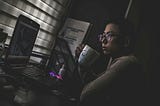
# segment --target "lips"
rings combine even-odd
[[[107,51],[107,48],[102,48],[103,51]]]
[[[102,48],[104,54],[110,54],[109,50],[106,48]]]

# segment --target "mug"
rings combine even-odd
[[[85,46],[82,51],[79,57],[78,62],[80,66],[82,66],[86,67],[87,65],[87,67],[93,64],[95,61],[100,55],[101,54],[94,49],[88,45],[85,45]]]

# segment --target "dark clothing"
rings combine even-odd
[[[135,56],[131,55],[132,56],[123,56],[110,61],[106,70],[104,73],[94,80],[87,84],[86,85],[83,89],[80,97],[80,101],[79,105],[82,106],[123,106],[140,105],[141,102],[143,102],[143,97],[142,99],[144,87],[144,77],[143,73],[142,68]]]

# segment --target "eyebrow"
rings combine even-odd
[[[113,31],[109,31],[107,32],[103,32],[104,34],[108,34],[113,33],[114,35],[114,32]]]
[[[106,34],[110,34],[119,35],[121,34],[111,31],[107,31],[109,32],[103,32]]]

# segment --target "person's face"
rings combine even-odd
[[[113,56],[119,53],[120,51],[120,47],[118,43],[117,42],[117,38],[119,33],[119,29],[117,25],[113,24],[108,24],[105,29],[103,34],[101,35],[104,37],[101,37],[102,47],[103,52],[106,56],[107,55]]]

